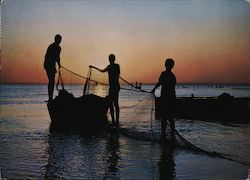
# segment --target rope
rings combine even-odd
[[[131,106],[124,106],[119,109],[126,109],[133,108],[137,106],[143,102],[150,98],[150,96],[145,96],[147,97],[142,98],[144,99],[138,100],[139,102]]]
[[[61,74],[60,68],[59,67],[59,72],[57,84],[56,83],[56,88],[59,92],[59,87],[58,89],[60,81],[61,81],[62,90],[64,90],[64,85],[63,80]]]
[[[92,71],[90,67],[89,69],[89,73],[88,82],[90,82],[91,76]],[[88,83],[87,91],[89,91],[86,93],[89,93],[90,85],[90,83]]]
[[[135,86],[131,83],[130,83],[120,76],[119,77],[119,78],[129,85],[134,88],[136,88],[136,86]],[[138,91],[147,93],[151,93],[152,94],[151,92],[141,89],[138,90]]]
[[[151,125],[151,131],[153,139],[155,139],[155,137],[153,127],[153,108],[154,104],[152,102],[151,113],[150,121]],[[154,98],[155,100],[155,95]]]
[[[67,71],[77,76],[87,80],[88,78],[74,72],[68,69],[63,66],[60,67]],[[109,84],[104,83],[91,79],[89,79],[89,81],[97,83],[103,85],[109,86]]]
[[[84,79],[88,80],[88,77],[85,77],[79,74],[72,71],[65,67],[61,65],[61,69],[62,68],[67,71],[75,75]],[[121,87],[120,89],[131,91],[140,92],[150,93],[150,94],[152,93],[145,90],[139,89],[141,90],[137,89],[132,89]],[[89,81],[94,82],[98,84],[105,85],[105,86],[109,86],[109,84],[100,82],[92,79],[90,78],[89,77]],[[135,88],[135,86],[127,81],[123,78],[120,76],[119,78],[131,86]]]
[[[175,129],[174,130],[174,131],[181,141],[185,144],[193,149],[193,150],[204,153],[210,156],[214,157],[218,157],[229,160],[235,162],[249,166],[250,166],[250,164],[245,162],[240,161],[227,157],[224,156],[227,154],[220,153],[213,151],[214,152],[207,151],[203,149],[202,149],[195,145],[191,143],[187,140]],[[170,128],[170,125],[168,121],[167,123]]]
[[[85,95],[89,93],[90,80],[91,74],[91,68],[89,68],[89,69],[86,81],[84,86],[83,95]]]

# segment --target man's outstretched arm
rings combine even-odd
[[[93,68],[101,72],[107,72],[108,71],[108,67],[104,68],[106,69],[101,69],[91,65],[90,64],[89,68]]]

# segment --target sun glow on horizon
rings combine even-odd
[[[215,1],[140,1],[65,1],[61,2],[54,0],[47,2],[26,0],[2,1],[1,10],[2,27],[1,79],[1,83],[47,83],[47,78],[43,67],[44,55],[49,44],[53,42],[54,34],[62,34],[61,48],[62,46],[61,59],[62,65],[83,76],[87,76],[89,64],[103,69],[109,64],[108,55],[112,53],[116,55],[116,63],[120,64],[122,76],[131,82],[155,83],[164,69],[164,60],[170,57],[174,59],[176,64],[173,70],[177,78],[177,82],[187,82],[250,83],[249,71],[250,67],[250,42],[249,23],[250,7],[245,5],[250,1],[225,1],[221,0]],[[75,78],[65,77],[66,81],[71,81]]]

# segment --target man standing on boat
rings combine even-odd
[[[167,124],[167,120],[170,124],[171,132],[171,136],[174,140],[175,136],[174,137],[175,126],[174,117],[175,113],[176,99],[175,87],[176,83],[176,78],[172,71],[171,71],[174,66],[174,60],[172,59],[167,59],[165,62],[166,71],[162,72],[159,78],[159,81],[152,90],[151,92],[154,93],[156,88],[157,88],[162,85],[160,101],[161,101],[161,107],[160,112],[162,120],[161,123],[161,127],[162,137],[166,136],[165,132]]]
[[[101,72],[108,72],[109,78],[109,97],[111,98],[110,111],[113,125],[119,125],[119,110],[120,112],[118,100],[119,98],[120,85],[119,82],[120,68],[119,64],[116,64],[115,61],[115,56],[114,54],[110,54],[109,56],[109,60],[110,64],[104,69],[100,69],[91,65],[88,67],[93,68]],[[116,119],[114,116],[114,107],[115,109]]]
[[[60,61],[60,56],[61,48],[59,45],[61,41],[62,38],[58,33],[55,37],[55,42],[49,45],[49,46],[45,55],[44,68],[46,71],[46,72],[48,79],[48,89],[49,101],[53,100],[53,95],[55,79],[56,67],[56,61],[60,69],[61,66]]]

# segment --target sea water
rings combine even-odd
[[[70,132],[66,133],[49,131],[50,123],[50,119],[45,101],[48,99],[47,90],[47,85],[30,85],[15,84],[11,85],[1,85],[0,132],[0,170],[1,178],[14,179],[51,179],[55,178],[64,179],[172,179],[247,179],[250,166],[246,165],[250,163],[250,123],[238,124],[223,124],[218,122],[198,121],[194,121],[186,119],[176,120],[176,128],[184,137],[197,146],[209,151],[214,151],[226,154],[231,160],[211,156],[187,149],[179,148],[172,149],[153,141],[146,141],[135,138],[128,137],[118,133],[101,131],[87,136],[77,132]],[[191,95],[203,97],[208,97],[217,96],[224,92],[227,92],[236,97],[250,97],[250,86],[220,86],[220,87],[204,85],[189,85],[185,86],[179,85],[176,89],[177,95],[186,97]],[[120,106],[131,105],[132,98],[131,91],[121,90],[119,102]],[[82,85],[72,85],[65,88],[76,97],[82,96]],[[98,86],[92,92],[101,96],[107,95],[107,88]],[[121,124],[132,124],[129,118],[121,120]],[[142,87],[148,90],[152,89],[153,86],[148,85]],[[121,113],[128,114],[129,110],[123,109]],[[138,129],[144,129],[143,125],[139,125]],[[160,90],[156,90],[156,95],[159,95]],[[59,93],[55,90],[55,96]]]

